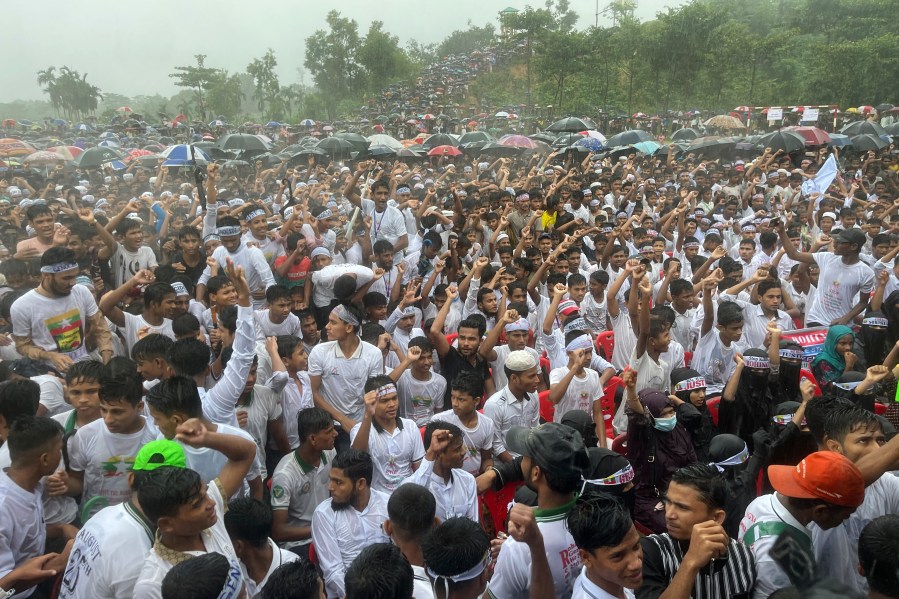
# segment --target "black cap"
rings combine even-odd
[[[562,476],[582,476],[585,468],[589,467],[589,460],[582,436],[575,430],[559,423],[547,423],[531,429],[514,425],[506,435],[506,445],[512,451],[531,458],[537,465],[546,470],[550,470]]]
[[[854,244],[860,249],[866,244],[866,235],[859,230],[855,229],[847,229],[840,232],[835,239],[838,242],[842,242]]]

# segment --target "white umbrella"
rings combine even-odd
[[[365,138],[373,145],[383,145],[395,150],[401,149],[404,147],[400,141],[389,135],[383,134],[375,134]]]

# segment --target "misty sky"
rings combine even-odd
[[[304,40],[316,30],[325,27],[325,14],[333,8],[356,20],[363,36],[372,20],[383,20],[386,30],[398,36],[403,44],[411,38],[424,43],[438,43],[454,30],[465,28],[469,20],[478,25],[497,21],[497,12],[506,7],[542,6],[543,0],[453,0],[445,3],[423,0],[263,0],[240,2],[236,0],[161,0],[145,2],[116,0],[35,0],[28,2],[3,2],[3,65],[0,69],[0,103],[18,99],[46,99],[36,81],[36,72],[47,67],[66,65],[88,75],[88,80],[102,90],[131,96],[161,94],[168,97],[178,91],[168,76],[176,65],[194,64],[194,54],[207,54],[206,65],[241,72],[253,58],[262,56],[270,46],[279,60],[278,73],[282,84],[298,83],[305,53]],[[652,19],[657,11],[682,4],[684,0],[639,0],[636,15],[642,20]],[[594,24],[597,0],[570,0],[572,8],[580,14],[579,29]],[[305,84],[312,84],[311,78],[305,73]],[[598,0],[602,9],[609,1]],[[610,23],[601,15],[599,23]]]

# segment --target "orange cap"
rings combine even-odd
[[[819,451],[809,455],[796,466],[773,465],[768,468],[769,479],[775,490],[786,496],[794,498],[817,499],[836,505],[848,507],[858,507],[864,501],[865,485],[861,472],[850,460],[838,453],[827,451]]]

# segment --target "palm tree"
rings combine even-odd
[[[55,72],[55,67],[51,66],[44,70],[38,71],[37,75],[38,75],[37,81],[40,86],[44,86],[44,92],[48,94],[53,108],[57,113],[60,109],[60,100],[59,91],[57,85],[57,78]]]

